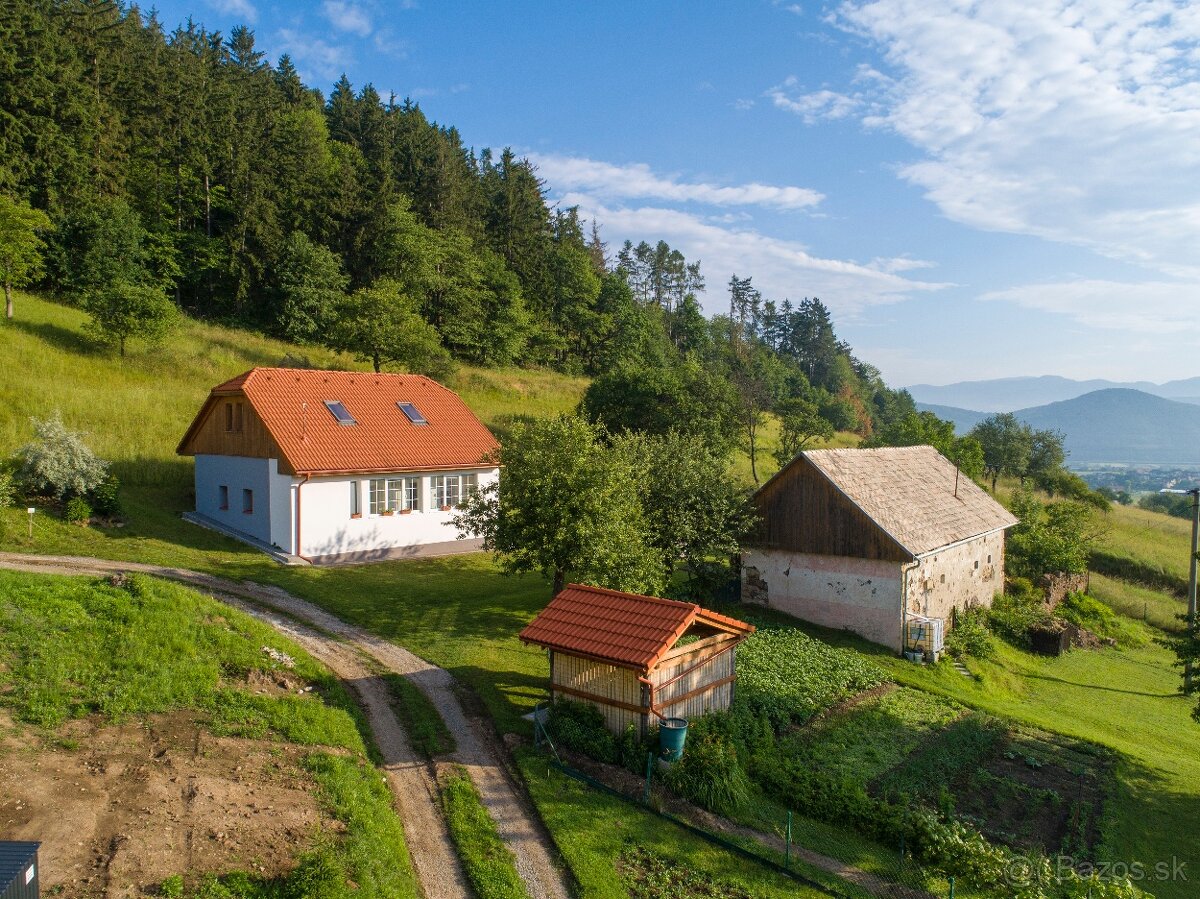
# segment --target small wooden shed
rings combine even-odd
[[[632,723],[644,737],[657,717],[697,717],[707,712],[728,709],[734,696],[736,646],[755,630],[753,626],[689,603],[575,584],[566,586],[520,634],[522,642],[542,646],[549,651],[551,700],[561,697],[592,703],[602,712],[609,728],[619,735]]]

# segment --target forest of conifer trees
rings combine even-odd
[[[599,224],[550,205],[534,165],[510,152],[470,148],[456,129],[431,122],[419,106],[341,78],[328,97],[302,83],[289,57],[267,61],[244,26],[222,35],[191,21],[175,27],[115,0],[40,0],[0,6],[0,194],[47,217],[43,267],[29,283],[90,309],[125,300],[149,286],[189,316],[232,323],[295,340],[348,350],[367,361],[440,375],[455,363],[544,366],[598,377],[585,406],[612,428],[630,423],[635,414],[627,388],[641,390],[659,427],[706,432],[753,446],[766,412],[779,413],[794,448],[829,427],[869,434],[915,412],[909,395],[886,388],[878,372],[837,339],[828,310],[818,299],[777,303],[762,297],[747,276],[729,281],[729,313],[705,318],[696,295],[706,290],[700,265],[659,240],[608,250]]]

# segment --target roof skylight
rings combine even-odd
[[[324,403],[339,424],[345,426],[352,426],[356,424],[356,421],[341,401],[335,400],[325,400]]]
[[[415,405],[409,402],[398,402],[397,405],[407,418],[415,425],[427,425],[428,422],[415,406]]]

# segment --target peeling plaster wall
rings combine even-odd
[[[909,613],[946,619],[948,628],[953,608],[963,609],[972,606],[990,607],[995,594],[1004,588],[1004,533],[998,532],[990,535],[985,535],[953,548],[933,553],[921,559],[919,567],[909,574],[907,604]]]
[[[804,620],[832,628],[851,630],[872,641],[900,651],[902,567],[899,563],[846,557],[751,549],[742,555],[742,592],[744,601],[765,605]]]

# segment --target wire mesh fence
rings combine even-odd
[[[799,817],[790,812],[779,823],[778,834],[740,826],[724,827],[721,834],[663,808],[654,755],[648,754],[644,777],[634,781],[625,776],[619,786],[579,769],[561,756],[545,726],[541,707],[534,715],[535,743],[546,751],[552,766],[567,776],[630,804],[634,804],[713,844],[831,896],[888,899],[940,899],[957,895],[953,879],[947,882],[926,872],[902,843],[888,852],[876,852],[858,864],[842,861],[805,844]],[[740,837],[738,843],[729,837]]]

